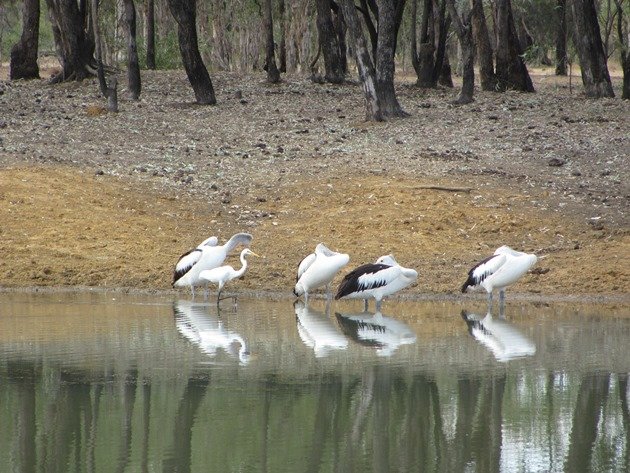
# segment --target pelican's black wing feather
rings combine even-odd
[[[387,279],[379,278],[377,272],[393,268],[384,264],[368,263],[358,267],[346,275],[342,281],[335,296],[336,300],[353,293],[364,291],[384,286],[388,284]]]

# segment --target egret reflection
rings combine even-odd
[[[344,334],[359,344],[375,348],[378,355],[386,357],[391,355],[402,345],[411,344],[415,343],[417,338],[415,334],[408,325],[401,321],[391,317],[383,315],[380,311],[375,313],[366,311],[356,314],[346,314],[336,313],[337,320]]]
[[[308,305],[298,300],[294,305],[298,334],[305,345],[313,349],[316,357],[324,357],[330,354],[331,350],[345,350],[348,346],[348,340],[334,325],[330,318],[330,306],[326,304],[326,313],[312,309]]]
[[[226,329],[222,320],[218,316],[211,314],[207,303],[198,303],[191,301],[176,301],[173,306],[173,310],[177,329],[182,335],[200,348],[202,352],[212,357],[216,357],[219,351],[223,351],[233,357],[237,357],[242,364],[248,363],[250,356],[246,342],[241,335],[233,331]]]
[[[490,312],[484,317],[463,310],[461,313],[462,318],[466,323],[470,334],[493,354],[497,361],[504,362],[517,358],[532,356],[536,353],[536,346],[534,342],[524,334],[514,325],[508,321],[502,316],[498,317],[494,317]]]

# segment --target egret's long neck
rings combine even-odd
[[[240,259],[242,266],[236,273],[235,277],[237,278],[242,276],[245,272],[248,264],[244,254],[241,254]]]

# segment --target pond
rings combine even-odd
[[[312,300],[307,308],[302,302],[239,298],[236,308],[227,300],[219,312],[215,303],[176,297],[87,292],[83,293],[2,293],[0,302],[0,470],[26,472],[265,472],[381,472],[438,471],[443,472],[630,471],[630,383],[630,319],[627,306],[528,303],[508,300],[505,314],[484,315],[485,301],[445,302],[384,302],[382,313],[362,312],[361,301],[326,304],[324,300]]]

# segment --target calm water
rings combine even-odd
[[[334,304],[327,313],[324,300],[314,300],[308,308],[290,301],[240,300],[236,311],[228,300],[219,315],[216,306],[188,300],[114,294],[17,294],[0,294],[0,471],[36,472],[362,472],[437,471],[441,472],[630,471],[630,386],[630,319],[627,306],[539,305],[508,301],[505,319],[483,315],[484,301],[467,302],[468,307],[453,303],[385,303],[383,314],[360,313],[361,302]]]

